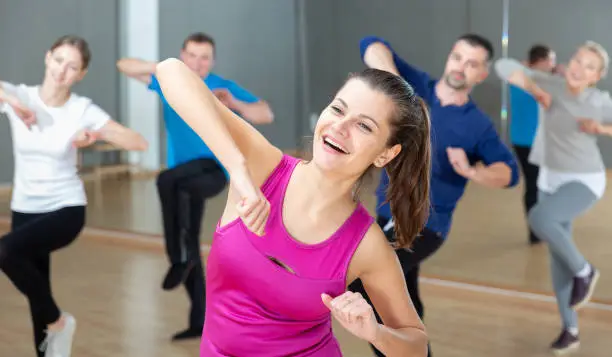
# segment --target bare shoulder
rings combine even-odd
[[[357,249],[354,255],[349,268],[349,274],[351,278],[357,278],[372,272],[374,270],[381,269],[381,262],[395,261],[396,256],[394,251],[379,225],[374,222],[369,228]]]

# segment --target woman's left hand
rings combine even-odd
[[[356,336],[371,343],[376,338],[379,327],[373,309],[363,297],[361,294],[348,291],[343,294],[334,298],[326,294],[322,294],[322,299],[325,305],[329,308],[333,315],[340,323],[343,327]]]

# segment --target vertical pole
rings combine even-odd
[[[508,85],[506,81],[503,81],[501,91],[501,114],[500,112],[501,120],[501,137],[503,141],[508,141]],[[508,50],[509,34],[508,30],[509,26],[509,4],[510,0],[502,0],[503,4],[502,23],[502,57],[507,59],[508,55]]]

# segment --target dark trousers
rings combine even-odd
[[[514,145],[513,147],[517,157],[518,157],[520,166],[523,173],[525,185],[523,199],[525,216],[527,216],[532,207],[537,203],[538,193],[537,183],[539,171],[539,167],[528,162],[528,158],[532,149],[529,147]],[[540,241],[534,232],[530,228],[529,233],[529,239],[532,244]]]
[[[35,345],[38,357],[45,356],[38,348],[45,338],[45,331],[48,325],[57,321],[60,317],[61,313],[52,295],[50,276],[50,253],[67,246],[77,238],[83,228],[85,220],[85,206],[75,206],[60,209],[52,212],[37,214],[12,212],[11,232],[0,239],[0,269],[5,272],[9,279],[21,293],[27,297],[29,303],[33,328]]]
[[[425,228],[413,244],[410,251],[403,249],[395,250],[403,270],[405,279],[409,293],[418,315],[423,319],[424,317],[424,307],[419,294],[418,278],[419,279],[420,264],[439,249],[444,242],[444,238],[435,232]],[[372,304],[361,281],[358,279],[349,285],[349,290],[355,292],[361,293],[368,303]],[[394,241],[394,230],[392,228],[385,232],[390,241]],[[376,220],[380,226],[384,227],[389,220],[380,217]],[[377,356],[385,356],[372,345],[371,347]],[[374,310],[378,323],[383,323],[375,308]],[[432,356],[430,347],[428,356]]]
[[[222,168],[212,159],[198,159],[177,166],[160,173],[157,179],[157,185],[162,211],[166,251],[171,264],[190,263],[194,264],[187,277],[184,284],[191,302],[190,327],[202,327],[205,309],[205,287],[204,272],[200,256],[200,229],[205,206],[205,200],[215,196],[225,188],[227,180]]]

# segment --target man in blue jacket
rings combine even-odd
[[[464,192],[468,180],[490,187],[510,187],[518,184],[519,172],[513,153],[500,139],[490,119],[478,108],[469,95],[474,87],[486,79],[493,56],[493,47],[487,39],[475,34],[467,34],[458,38],[450,52],[442,78],[436,79],[400,58],[387,41],[377,37],[366,37],[361,40],[360,47],[362,59],[367,66],[387,71],[403,77],[426,102],[430,108],[432,152],[431,193],[432,206],[426,227],[408,250],[400,249],[396,251],[404,272],[408,289],[417,312],[423,319],[424,309],[418,290],[419,264],[437,251],[445,240],[449,232],[453,213]],[[389,177],[383,171],[377,194],[377,220],[390,240],[394,240],[393,219],[385,195]],[[349,286],[352,291],[359,292],[369,301],[362,282],[358,280]],[[379,357],[384,355],[371,346]]]

